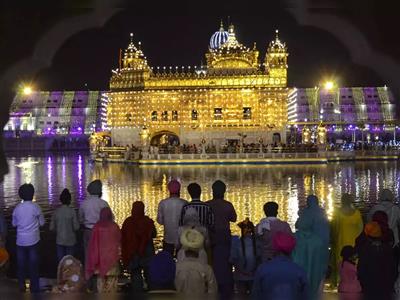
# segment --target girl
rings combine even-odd
[[[357,300],[361,298],[361,286],[357,276],[356,255],[355,249],[351,246],[347,245],[342,248],[341,253],[342,260],[339,266],[339,270],[340,280],[338,288],[338,291],[340,295],[340,299],[345,300]]]

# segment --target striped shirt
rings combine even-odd
[[[204,202],[200,201],[200,199],[193,199],[192,201],[184,206],[183,206],[181,214],[180,223],[179,221],[180,226],[183,226],[183,221],[187,210],[192,207],[195,208],[198,213],[199,217],[200,224],[205,227],[208,228],[213,228],[214,224],[214,215],[212,210],[210,206]]]

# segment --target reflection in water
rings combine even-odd
[[[168,196],[167,183],[170,178],[178,178],[183,186],[181,197],[189,198],[186,188],[189,183],[195,181],[203,187],[202,200],[211,200],[211,186],[214,180],[222,179],[228,186],[226,198],[234,204],[238,214],[238,221],[248,217],[254,222],[258,222],[263,216],[263,204],[268,201],[277,201],[280,207],[279,216],[288,221],[293,228],[299,210],[305,203],[305,199],[308,194],[315,193],[320,199],[322,204],[326,209],[329,217],[333,215],[334,207],[338,205],[343,192],[355,193],[357,206],[364,210],[376,201],[380,188],[392,188],[397,196],[399,191],[397,162],[340,163],[327,165],[253,166],[194,166],[180,167],[175,166],[153,167],[140,167],[115,164],[101,165],[88,163],[85,156],[78,155],[74,156],[55,156],[28,158],[9,158],[10,171],[0,188],[0,194],[3,195],[5,209],[9,215],[18,201],[17,190],[21,183],[32,182],[36,190],[36,200],[41,206],[47,217],[58,203],[58,197],[63,188],[69,188],[77,206],[84,199],[88,182],[99,177],[104,183],[103,197],[110,205],[119,224],[130,214],[132,201],[142,200],[146,206],[146,213],[155,220],[159,201]],[[233,225],[232,229],[238,233],[238,227]]]

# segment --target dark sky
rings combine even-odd
[[[82,31],[66,41],[58,51],[50,67],[42,71],[32,78],[21,76],[21,80],[31,80],[37,89],[46,90],[73,90],[84,89],[85,82],[91,90],[107,89],[112,67],[117,67],[119,48],[125,49],[129,41],[129,33],[133,32],[135,41],[141,41],[143,50],[151,66],[199,65],[203,61],[211,35],[218,29],[221,17],[227,23],[228,15],[235,26],[238,40],[250,48],[255,41],[260,52],[260,58],[264,58],[267,45],[274,36],[274,29],[279,27],[281,39],[286,42],[289,50],[289,86],[310,87],[317,85],[326,78],[336,78],[341,86],[371,86],[382,85],[387,82],[370,67],[358,65],[351,61],[349,51],[339,39],[335,38],[332,34],[317,27],[300,26],[292,15],[282,6],[274,5],[266,9],[260,7],[260,11],[254,10],[252,15],[235,10],[210,16],[206,16],[199,13],[176,16],[172,14],[152,14],[138,16],[138,9],[126,9],[115,15],[101,28]],[[34,45],[45,32],[60,20],[86,12],[85,8],[56,11],[48,9],[19,11],[1,12],[0,34],[4,37],[0,40],[0,65],[5,68],[19,59],[32,53]],[[356,26],[365,36],[376,52],[387,55],[399,62],[400,44],[395,31],[397,27],[395,15],[388,10],[381,11],[374,1],[365,1],[362,7],[350,3],[334,8],[326,8],[321,3],[313,9],[324,14],[337,16]]]

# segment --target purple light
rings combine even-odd
[[[81,131],[83,129],[80,127],[78,127],[78,131]]]

